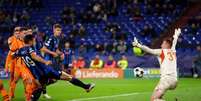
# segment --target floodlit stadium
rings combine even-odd
[[[0,0],[0,90],[1,94],[0,101],[201,101],[201,20],[201,0]]]

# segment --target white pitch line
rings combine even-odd
[[[68,101],[84,101],[89,100],[102,99],[109,98],[122,97],[133,95],[137,95],[147,93],[149,92],[144,92],[140,93],[136,92],[134,93],[121,94],[117,95],[105,96],[96,97],[86,98],[75,99],[71,100]]]

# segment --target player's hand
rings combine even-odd
[[[134,37],[134,42],[133,40],[132,44],[134,47],[138,47],[139,45],[139,43],[136,37]]]
[[[52,61],[47,61],[46,60],[45,65],[51,65],[52,63]]]
[[[61,54],[60,57],[61,60],[64,60],[65,57],[64,54]]]
[[[52,53],[53,57],[58,57],[60,55],[55,52],[54,52]]]
[[[178,38],[179,37],[181,33],[181,29],[179,27],[177,30],[176,28],[174,34],[173,38]]]

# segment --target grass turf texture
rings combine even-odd
[[[91,92],[90,93],[86,93],[85,91],[66,82],[60,81],[48,87],[48,94],[52,96],[54,98],[51,100],[47,100],[50,101],[149,101],[152,92],[158,81],[158,79],[86,79],[83,81],[88,82],[94,82],[96,85],[95,89]],[[201,101],[201,79],[181,78],[179,81],[178,87],[173,91],[168,91],[164,97],[166,101],[176,101]],[[21,81],[20,81],[17,86],[15,98],[13,101],[24,101],[24,97],[23,95],[24,91],[23,86]],[[4,85],[7,89],[8,87],[8,81],[4,79]],[[41,95],[40,101],[46,101]],[[0,100],[2,100],[1,97]]]

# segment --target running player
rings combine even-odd
[[[177,40],[179,36],[181,33],[181,29],[179,29],[181,28],[175,29],[175,32],[173,38],[173,43],[171,40],[167,39],[163,40],[163,43],[161,45],[161,49],[151,49],[146,46],[139,43],[135,37],[133,44],[134,47],[138,47],[142,49],[144,51],[157,56],[160,64],[160,70],[161,76],[160,80],[158,84],[154,90],[152,95],[151,97],[151,101],[164,101],[162,97],[164,97],[163,96],[167,90],[175,89],[177,85],[177,67],[176,50],[176,46]]]

